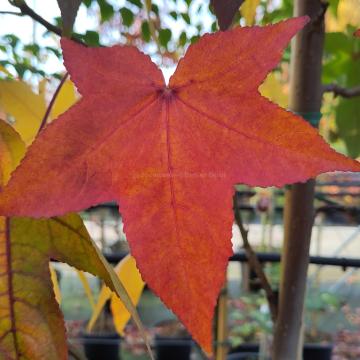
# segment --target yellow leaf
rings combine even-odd
[[[334,32],[340,31],[341,32],[345,31],[347,26],[351,25],[354,27],[358,28],[360,23],[360,0],[340,0],[338,5],[337,14],[336,18],[331,12],[327,12],[326,17],[326,27],[327,31]]]
[[[144,283],[141,278],[141,276],[136,266],[135,260],[132,256],[128,255],[123,259],[121,260],[115,268],[115,272],[126,289],[134,305],[137,305],[144,287]],[[94,310],[87,326],[87,331],[91,331],[103,308],[106,302],[111,298],[111,306],[114,318],[114,323],[119,334],[122,334],[123,330],[131,315],[121,301],[114,300],[115,298],[108,287],[103,286],[101,290]]]
[[[145,284],[142,279],[139,271],[136,266],[136,263],[134,258],[128,255],[122,263],[121,262],[116,270],[120,280],[125,286],[132,301],[134,305],[137,305],[139,301],[144,288]],[[111,303],[111,308],[114,319],[114,323],[117,330],[120,335],[123,335],[123,331],[127,323],[130,319],[131,315],[122,302],[119,298],[112,294]]]
[[[30,86],[24,82],[12,80],[2,80],[0,83],[0,106],[6,113],[12,115],[15,120],[13,126],[27,145],[32,142],[38,131],[42,119],[46,110],[46,105],[43,97],[33,92]]]
[[[83,271],[76,270],[78,276],[82,284],[92,309],[93,311],[95,308],[95,303],[91,288],[88,280],[86,276]]]
[[[48,81],[47,78],[44,78],[39,82],[38,87],[38,94],[44,98],[44,102],[45,100],[46,94],[46,90]]]
[[[4,73],[5,74],[10,77],[12,77],[12,75],[4,66],[0,64],[0,72]]]
[[[241,13],[245,20],[246,25],[248,26],[252,26],[255,22],[256,10],[259,4],[260,4],[260,0],[245,0],[243,4],[241,5],[240,10]]]
[[[64,84],[63,84],[54,104],[51,114],[52,119],[56,118],[72,106],[77,100],[76,92],[74,84],[70,80],[66,80]]]
[[[285,93],[284,85],[280,82],[278,78],[274,72],[271,72],[267,77],[264,82],[259,88],[259,90],[262,96],[266,97],[272,101],[273,102],[285,108],[288,106],[288,96],[286,92]]]
[[[103,286],[99,294],[98,299],[93,310],[91,317],[87,325],[87,332],[91,332],[96,321],[99,317],[106,303],[111,297],[111,291],[107,286]]]
[[[24,143],[21,139],[18,133],[8,124],[4,121],[0,119],[0,187],[4,186],[8,182],[11,173],[17,166],[19,164],[25,153],[26,148]]]
[[[59,305],[60,303],[61,305],[62,297],[60,287],[57,275],[55,270],[52,264],[50,262],[49,266],[51,279],[53,285],[54,295],[55,293],[55,298]]]
[[[122,286],[117,276],[110,270],[89,236],[79,216],[74,214],[48,219],[10,218],[0,218],[0,252],[6,254],[11,253],[11,257],[7,257],[0,264],[0,313],[1,317],[0,326],[0,349],[12,355],[8,358],[20,358],[20,352],[24,358],[35,360],[45,359],[61,360],[66,358],[66,341],[63,320],[52,290],[52,286],[48,262],[53,258],[99,276],[130,305],[131,301]],[[136,314],[135,307],[131,305],[131,312]]]

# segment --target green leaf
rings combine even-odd
[[[187,13],[181,13],[181,16],[185,22],[189,25],[191,24],[191,20],[189,14]]]
[[[329,55],[335,55],[340,51],[349,54],[352,52],[353,48],[353,39],[343,33],[339,32],[334,32],[332,33],[327,33],[325,37],[325,41],[324,48],[325,53]]]
[[[190,40],[191,44],[193,44],[197,42],[200,38],[200,36],[199,35],[195,35],[193,36],[192,36]]]
[[[341,99],[336,112],[336,122],[340,137],[344,140],[346,147],[348,155],[353,158],[357,158],[360,154],[360,140],[359,142],[360,134],[360,101],[357,99]]]
[[[13,48],[15,48],[18,44],[20,41],[20,39],[16,36],[12,34],[7,34],[3,36],[3,39]]]
[[[39,45],[34,43],[34,44],[23,45],[25,46],[23,47],[24,51],[25,51],[29,52],[35,56],[39,56],[40,51],[40,47]]]
[[[120,13],[123,21],[123,24],[128,27],[129,27],[133,24],[134,20],[134,15],[132,11],[129,9],[124,7],[120,9]]]
[[[99,4],[101,18],[101,22],[105,22],[111,19],[114,15],[114,9],[112,5],[110,4],[105,0],[98,0],[98,6]]]
[[[151,11],[157,15],[158,17],[159,15],[159,7],[155,4],[152,3],[151,7]]]
[[[187,35],[185,31],[184,31],[180,34],[179,41],[179,45],[183,47],[184,47],[187,41]]]
[[[211,26],[211,30],[212,32],[216,32],[218,29],[218,25],[216,21],[214,21]]]
[[[91,46],[96,47],[100,45],[99,35],[97,32],[88,30],[84,35],[81,36],[87,45]]]
[[[162,46],[166,48],[168,44],[171,39],[172,35],[172,33],[170,29],[161,29],[159,32],[159,41]]]
[[[45,49],[53,53],[56,57],[60,58],[62,54],[60,50],[57,48],[49,46],[46,46]]]
[[[91,6],[92,2],[92,0],[83,0],[84,5],[88,8]]]
[[[340,98],[338,107],[336,109],[336,123],[340,138],[344,141],[348,155],[354,158],[358,157],[360,154],[360,103],[359,98],[355,97],[350,99]],[[354,86],[358,86],[360,83],[360,58],[356,56],[357,50],[360,46],[360,42],[357,38],[352,39],[353,49],[347,62],[343,63],[343,73],[345,76],[344,86],[350,88]]]
[[[147,21],[143,21],[141,27],[142,38],[143,38],[145,42],[149,42],[151,38],[151,36],[149,24]]]
[[[178,15],[176,11],[172,11],[168,14],[175,20],[177,20],[178,16]]]
[[[339,3],[339,0],[330,0],[329,2],[328,0],[329,6],[329,8],[333,14],[333,15],[337,16],[338,7]]]

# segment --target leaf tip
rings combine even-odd
[[[295,24],[296,30],[299,31],[307,25],[311,20],[311,18],[307,15],[303,15],[305,16],[295,17],[291,19]]]

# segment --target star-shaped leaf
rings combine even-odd
[[[281,185],[305,180],[322,172],[337,170],[360,171],[360,164],[333,151],[310,125],[299,117],[282,109],[260,95],[258,89],[268,72],[275,67],[292,36],[309,21],[304,16],[264,27],[240,28],[205,36],[189,48],[167,86],[159,69],[143,54],[133,47],[87,48],[63,38],[62,43],[66,67],[83,98],[56,121],[46,127],[30,148],[25,159],[15,172],[0,199],[0,213],[9,215],[50,216],[83,209],[98,203],[113,200],[118,201],[131,249],[144,280],[180,318],[205,351],[211,352],[211,323],[218,293],[225,279],[225,269],[231,252],[232,204],[233,184],[240,183],[259,186]]]

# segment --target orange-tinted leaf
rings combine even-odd
[[[85,208],[100,202],[115,200],[119,203],[131,249],[144,280],[180,318],[205,351],[211,352],[211,323],[218,293],[225,279],[225,270],[231,251],[232,203],[233,185],[238,182],[256,186],[282,185],[305,180],[322,172],[337,170],[360,171],[360,164],[333,151],[310,125],[299,117],[282,109],[261,96],[257,89],[270,70],[275,67],[292,36],[306,24],[308,18],[295,18],[272,26],[236,29],[205,36],[189,48],[167,87],[160,71],[148,58],[134,48],[117,46],[110,48],[85,48],[66,39],[62,40],[66,67],[83,97],[76,105],[47,127],[35,141],[21,165],[15,172],[0,199],[0,212],[10,215],[51,216]]]
[[[13,360],[21,358],[35,360],[61,360],[67,358],[67,350],[63,318],[54,297],[60,300],[60,292],[56,287],[55,274],[50,275],[49,259],[58,259],[85,271],[90,272],[101,277],[110,288],[117,293],[134,317],[139,326],[139,318],[131,301],[118,278],[90,238],[80,217],[74,213],[66,216],[40,220],[20,218],[0,218],[0,359]],[[17,166],[25,152],[25,145],[16,131],[4,121],[0,121],[0,188],[6,183],[12,170]],[[52,290],[54,285],[55,297]],[[143,334],[141,323],[140,328]]]
[[[219,27],[222,31],[228,29],[231,24],[236,13],[237,12],[238,12],[241,5],[244,1],[245,0],[211,0],[211,3],[214,9],[214,12],[216,16],[218,21]]]

